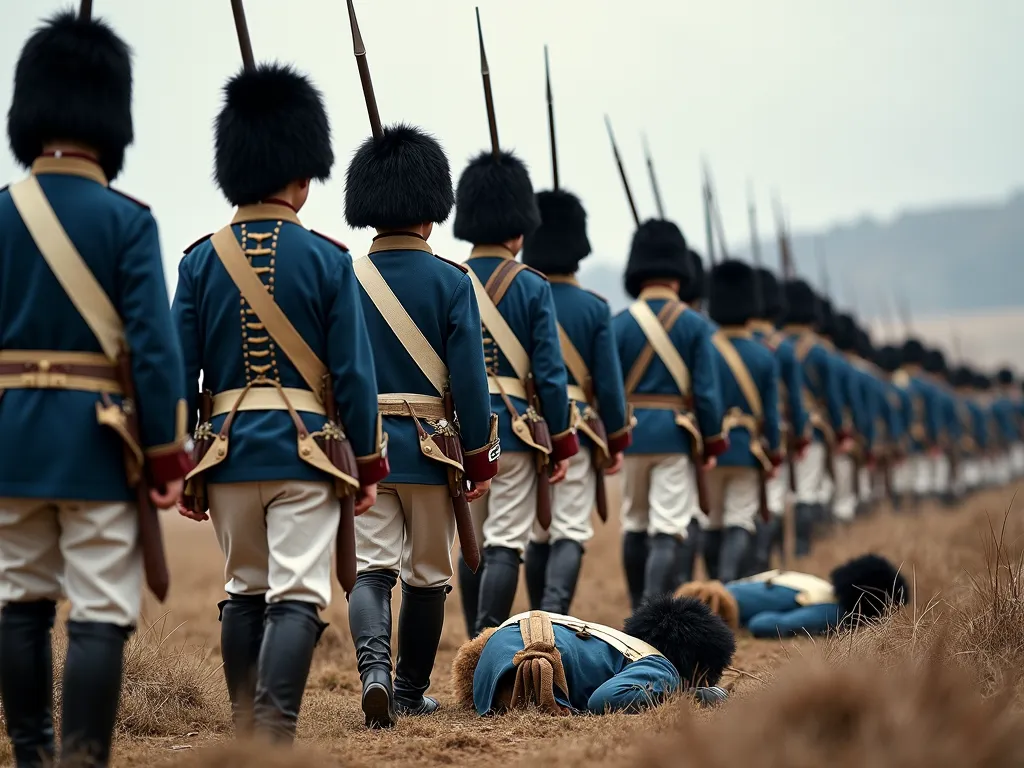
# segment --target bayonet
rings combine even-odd
[[[500,149],[489,67],[486,55],[479,11],[477,6],[476,14],[481,62],[481,70],[492,148],[492,152],[495,158],[500,158]]]
[[[86,21],[91,20],[92,14],[92,0],[81,0],[79,15],[79,19]]]
[[[559,177],[555,125],[553,101],[548,52],[548,48],[545,44],[544,50],[546,83],[546,93],[548,112],[548,119],[551,159],[552,166],[553,188],[556,192],[559,188]]]
[[[353,41],[353,47],[373,137],[377,139],[383,137],[383,129],[377,105],[366,54],[366,50],[359,27],[354,6],[353,0],[347,0],[348,13]]]
[[[708,259],[711,266],[716,265],[714,231],[712,221],[712,212],[711,208],[712,204],[709,187],[705,176],[702,182],[702,192],[704,207],[705,229],[708,255]]]
[[[756,206],[752,186],[748,181],[748,212],[751,237],[751,251],[753,262],[756,267],[761,267],[761,254],[756,215]]]
[[[614,135],[609,117],[606,115],[605,120],[608,133],[612,147],[614,156],[625,191],[628,203],[635,223],[638,228],[641,224],[639,216],[624,167]]]
[[[819,266],[821,289],[824,297],[830,301],[832,300],[829,276],[825,257],[824,250],[821,246],[820,238],[815,238],[814,245],[815,254],[817,258]]]
[[[729,258],[722,219],[715,192],[708,164],[705,159],[704,164],[704,171],[706,191],[713,222],[718,243],[719,253],[723,260]]]
[[[243,0],[232,0],[231,3],[240,49],[244,69],[249,70],[254,69],[255,65],[254,56],[243,4]],[[83,0],[83,10],[87,5],[91,7],[91,0]]]
[[[665,215],[659,188],[650,151],[647,140],[646,135],[642,137],[647,166],[654,196],[659,219],[665,220]]]

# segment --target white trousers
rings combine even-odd
[[[984,477],[983,472],[983,460],[978,458],[966,458],[961,463],[961,472],[960,470],[962,488],[973,490],[981,485]]]
[[[325,482],[275,481],[220,484],[211,484],[208,489],[211,519],[225,559],[225,591],[233,595],[265,595],[268,604],[286,600],[312,603],[324,610],[330,601],[332,588],[331,569],[340,517],[340,504],[332,484]]]
[[[926,454],[915,454],[908,459],[909,464],[912,477],[912,491],[919,495],[926,495],[932,493],[935,485],[934,470],[934,464],[930,456]]]
[[[853,457],[847,454],[842,454],[835,457],[835,495],[833,501],[833,513],[838,520],[848,523],[854,519],[858,497],[857,492],[857,469]]]
[[[866,502],[870,501],[878,496],[876,484],[872,475],[872,469],[865,465],[858,470],[857,487],[857,491],[858,499],[862,502]]]
[[[945,453],[931,457],[933,484],[933,492],[941,494],[949,492],[951,481],[951,467],[949,459]]]
[[[1010,449],[1010,455],[1011,471],[1014,477],[1021,477],[1024,473],[1024,444],[1018,443],[1014,443]]]
[[[138,539],[138,517],[135,505],[121,502],[60,502],[31,499],[0,499],[0,604],[67,598],[71,605],[70,620],[107,623],[128,627],[136,625],[140,613],[143,578],[142,552]]]
[[[622,525],[625,532],[646,532],[650,535],[665,534],[684,540],[691,520],[696,519],[703,523],[704,514],[700,510],[693,464],[688,456],[681,454],[643,454],[625,456],[624,469]]]
[[[811,504],[827,504],[831,498],[833,485],[828,475],[826,465],[827,452],[824,444],[818,441],[813,441],[806,449],[802,458],[797,460],[796,469],[796,503]]]
[[[913,456],[909,456],[898,462],[892,469],[892,479],[893,491],[897,494],[901,495],[912,493],[914,489],[914,469]]]
[[[399,573],[404,582],[415,587],[434,587],[446,585],[453,575],[451,555],[456,529],[449,491],[447,485],[381,484],[378,488],[377,501],[370,510],[356,518],[357,568],[360,573],[373,570],[391,570]]]
[[[535,456],[533,452],[502,453],[497,474],[492,480],[490,490],[484,497],[472,503],[471,509],[475,524],[478,528],[478,539],[483,547],[502,547],[515,550],[523,555],[536,519],[537,478],[535,466]]]
[[[755,467],[717,467],[710,472],[708,480],[709,513],[707,526],[708,530],[720,530],[724,528],[737,527],[743,528],[754,534],[756,530],[756,520],[760,505],[760,473]]]
[[[552,520],[549,530],[545,532],[535,520],[530,540],[544,543],[568,539],[583,545],[592,538],[594,532],[592,518],[594,512],[597,478],[592,465],[592,455],[590,450],[583,449],[570,458],[566,477],[562,482],[552,487]]]
[[[784,462],[778,469],[776,476],[768,479],[766,485],[768,507],[773,516],[780,517],[784,515],[785,507],[789,491],[789,462]]]

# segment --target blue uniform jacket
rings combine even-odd
[[[942,406],[944,435],[949,444],[957,443],[963,435],[964,429],[958,396],[945,387],[937,387]]]
[[[377,481],[387,474],[387,459],[381,456],[374,363],[350,256],[343,246],[304,228],[291,208],[275,203],[240,207],[232,222],[232,229],[258,275],[288,319],[331,373],[338,417],[359,460],[360,480],[365,484]],[[179,264],[179,281],[172,308],[185,356],[185,377],[189,398],[189,426],[194,427],[198,419],[199,376],[202,371],[202,387],[216,393],[242,388],[258,379],[295,389],[310,390],[300,373],[275,344],[222,265],[208,237],[189,248]],[[287,410],[238,411],[231,428],[228,458],[204,473],[209,484],[282,480],[325,481],[329,475],[299,459],[295,424]],[[325,416],[306,412],[299,415],[311,433],[323,428]],[[226,414],[212,418],[214,432],[221,428]]]
[[[851,400],[852,416],[854,425],[863,442],[864,449],[869,451],[874,448],[877,437],[877,421],[881,415],[882,409],[881,400],[883,396],[881,382],[867,370],[853,362],[847,361],[846,365],[849,371],[853,393]]]
[[[599,714],[616,711],[638,711],[658,702],[681,687],[681,679],[678,672],[668,660],[660,656],[649,656],[630,663],[624,655],[598,638],[581,639],[571,629],[555,624],[553,628],[556,646],[560,652],[570,696],[555,687],[555,697],[559,704],[579,712]],[[474,704],[479,715],[486,715],[492,711],[500,679],[515,670],[513,656],[525,648],[519,626],[514,624],[498,630],[487,640],[474,673],[473,684]]]
[[[449,384],[458,418],[465,457],[465,476],[472,481],[486,481],[497,473],[498,439],[491,429],[491,402],[488,389],[478,304],[466,268],[435,255],[424,239],[407,235],[378,235],[367,255],[450,372]],[[377,384],[380,394],[407,393],[437,396],[436,390],[420,370],[364,290],[359,290],[376,361]],[[388,434],[391,469],[388,482],[437,485],[448,483],[446,466],[421,454],[415,423],[408,417],[385,417],[385,429]]]
[[[762,638],[784,637],[796,635],[820,635],[840,625],[841,613],[838,604],[831,602],[803,605],[796,600],[800,592],[793,588],[762,581],[741,581],[727,584],[726,588],[738,602],[740,624],[748,629],[755,637]]]
[[[891,446],[901,445],[905,442],[906,427],[904,420],[904,399],[901,390],[886,378],[880,378],[881,398],[880,403],[882,420],[885,426],[888,440]]]
[[[706,457],[716,456],[728,449],[727,441],[721,430],[724,413],[719,382],[717,353],[711,339],[717,327],[696,311],[685,309],[668,333],[689,369],[692,390],[688,397],[704,442]],[[627,450],[627,454],[692,454],[692,441],[690,433],[676,425],[673,411],[648,408],[637,408],[635,412],[636,423],[633,430],[633,442]],[[647,345],[646,337],[633,316],[626,309],[614,318],[613,325],[624,378]],[[666,366],[655,354],[635,390],[636,394],[679,396],[676,385]],[[646,288],[639,296],[657,316],[667,301],[679,301],[670,289]]]
[[[541,411],[551,432],[553,447],[551,458],[556,461],[568,458],[578,452],[579,440],[570,421],[570,407],[567,392],[568,379],[559,344],[557,315],[547,277],[527,266],[516,277],[497,305],[501,314],[528,354]],[[514,254],[500,246],[475,246],[466,265],[484,285],[493,271],[506,259],[514,259]],[[498,415],[501,447],[506,452],[527,452],[532,450],[512,432],[512,418],[500,394],[492,394],[490,409]],[[486,331],[484,341],[486,362],[491,375],[515,378],[517,373]],[[509,398],[519,414],[526,412],[527,402],[517,397]]]
[[[591,375],[591,384],[599,413],[607,434],[609,451],[613,455],[625,450],[631,440],[631,428],[628,422],[622,371],[614,336],[610,309],[605,299],[579,285],[574,277],[549,276],[550,285],[558,322],[582,357]],[[576,381],[571,371],[567,370],[568,380],[584,388],[586,383]],[[581,445],[589,443],[589,438],[579,433]]]
[[[969,419],[970,434],[981,451],[989,449],[988,428],[986,416],[984,409],[979,403],[969,398],[965,398],[965,404]]]
[[[742,359],[761,397],[763,412],[762,435],[767,444],[767,452],[774,463],[779,463],[781,454],[781,436],[778,405],[778,364],[774,355],[747,330],[725,329],[721,333],[726,336]],[[760,462],[751,450],[751,435],[747,427],[733,427],[728,434],[729,448],[717,459],[720,466],[761,467]],[[740,386],[723,356],[717,356],[723,407],[726,413],[738,407],[744,414],[753,415],[750,406]]]
[[[810,437],[810,428],[802,394],[805,386],[802,367],[796,359],[795,345],[792,339],[768,330],[755,330],[753,332],[754,338],[760,341],[773,351],[778,362],[779,374],[779,403],[780,421],[785,421],[799,444]]]
[[[40,157],[31,169],[64,229],[122,319],[131,357],[141,435],[150,480],[158,485],[183,477],[189,466],[184,451],[184,391],[181,352],[171,318],[156,223],[148,207],[109,188],[99,166],[78,157]],[[90,501],[128,501],[135,497],[127,484],[122,441],[111,428],[97,424],[96,404],[102,399],[98,393],[65,389],[24,389],[13,386],[0,393],[0,497]],[[0,349],[102,353],[102,348],[34,244],[6,188],[0,191]]]
[[[929,381],[918,375],[910,374],[907,388],[911,399],[912,417],[909,423],[909,429],[914,450],[918,452],[937,446],[943,433],[943,411],[937,388]]]
[[[845,436],[849,426],[844,421],[843,373],[837,364],[836,358],[820,340],[809,330],[802,329],[790,332],[789,338],[793,341],[796,357],[801,363],[806,389],[819,409],[824,410],[820,415],[830,426],[837,437]],[[814,428],[815,440],[825,441],[825,434],[818,428]]]
[[[992,405],[992,412],[997,424],[1001,440],[1007,444],[1018,442],[1021,438],[1018,428],[1018,414],[1015,404],[1008,398],[1004,396],[995,400]]]

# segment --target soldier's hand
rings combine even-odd
[[[613,455],[611,464],[605,469],[605,475],[612,475],[616,474],[621,470],[624,463],[624,454],[620,452]]]
[[[552,484],[557,484],[564,480],[567,472],[569,461],[568,459],[564,459],[555,463],[549,481]]]
[[[205,521],[209,519],[209,516],[207,512],[196,512],[187,508],[179,501],[177,504],[177,509],[180,515],[186,518],[199,522]]]
[[[465,494],[467,501],[474,501],[484,496],[489,490],[491,483],[490,479],[487,480],[473,483],[470,488],[466,490]]]
[[[169,509],[175,506],[181,498],[184,488],[184,479],[180,479],[168,482],[162,492],[159,488],[151,488],[149,492],[150,500],[157,509]]]
[[[703,468],[705,471],[709,471],[717,467],[717,457],[711,457],[707,458],[703,464]]]
[[[375,504],[377,496],[377,483],[361,486],[354,505],[354,512],[355,516],[359,516],[369,510]]]
[[[851,437],[846,437],[841,440],[838,447],[839,452],[844,454],[849,453],[854,449],[855,445],[855,441]]]

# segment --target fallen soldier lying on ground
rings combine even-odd
[[[757,638],[785,637],[800,634],[819,635],[841,626],[851,626],[882,617],[895,607],[907,604],[910,592],[906,581],[893,564],[879,555],[868,554],[854,559],[832,570],[829,581],[806,573],[773,570],[725,584],[718,581],[692,582],[683,585],[676,591],[676,597],[692,597],[703,601],[734,630],[744,626]]]
[[[733,635],[722,619],[698,600],[664,597],[646,602],[625,623],[623,631],[561,615],[538,611],[515,615],[496,629],[489,629],[460,648],[453,663],[452,682],[459,705],[474,708],[482,716],[535,706],[551,714],[569,715],[578,713],[635,712],[658,704],[674,692],[687,691],[703,704],[712,705],[726,698],[726,692],[716,686],[736,647]]]

